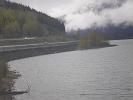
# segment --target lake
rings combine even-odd
[[[119,45],[117,46],[104,48],[94,49],[82,50],[53,54],[45,55],[34,57],[27,58],[18,60],[12,61],[8,63],[10,65],[11,69],[11,70],[15,70],[21,74],[22,76],[15,80],[16,82],[14,88],[14,89],[19,90],[26,90],[29,86],[31,87],[30,92],[31,93],[15,96],[16,100],[133,100],[133,41],[132,39],[130,40],[115,40],[110,42],[113,44]]]

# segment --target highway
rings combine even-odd
[[[23,50],[27,49],[40,48],[53,47],[65,45],[76,44],[80,41],[70,41],[68,42],[61,42],[47,43],[33,44],[17,45],[12,45],[4,46],[0,46],[0,52],[6,52],[10,51]]]

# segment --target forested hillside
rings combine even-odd
[[[96,33],[94,32],[99,33],[100,33],[104,34],[107,39],[111,40],[116,39],[114,40],[125,39],[133,39],[133,25],[127,26],[122,25],[116,26],[112,25],[108,25],[105,27],[101,27],[103,28],[99,27],[100,28],[95,27],[89,28],[90,29],[80,30],[78,32],[78,36],[80,33],[81,36],[85,34]]]
[[[30,7],[15,3],[9,2],[10,1],[0,0],[0,38],[13,38],[30,37],[36,37],[52,35],[63,35],[65,32],[65,28],[64,24],[57,19],[51,17],[47,15],[30,8]]]

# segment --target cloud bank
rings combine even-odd
[[[133,1],[131,0],[123,0],[119,1],[113,0],[93,0],[93,2],[87,2],[90,0],[86,0],[86,1],[79,3],[79,7],[78,5],[77,8],[70,13],[70,12],[67,13],[65,17],[66,25],[66,29],[68,30],[75,29],[73,30],[82,29],[90,28],[95,26],[96,27],[105,27],[109,24],[112,24],[116,26],[123,24],[126,25],[133,25],[133,11],[132,13],[133,5]]]
[[[133,25],[133,10],[132,12],[133,6],[133,0],[17,0],[16,1],[16,2],[20,2],[21,1],[21,3],[29,5],[34,8],[43,12],[45,12],[50,15],[50,16],[63,18],[65,21],[66,30],[68,31],[73,30],[90,28],[95,26],[96,27],[104,27],[109,24],[112,24],[116,26],[123,24],[126,25]]]

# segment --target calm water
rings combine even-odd
[[[16,100],[133,100],[133,40],[120,40],[118,41],[112,41],[113,44],[117,44],[119,46],[97,49],[86,50],[80,51],[76,51],[54,54],[46,55],[18,60],[12,61],[8,63],[11,65],[11,70],[17,70],[23,76],[16,80],[16,82],[15,86],[16,90],[23,90],[27,89],[27,85],[31,86],[31,89],[29,94],[27,94],[16,96]]]

